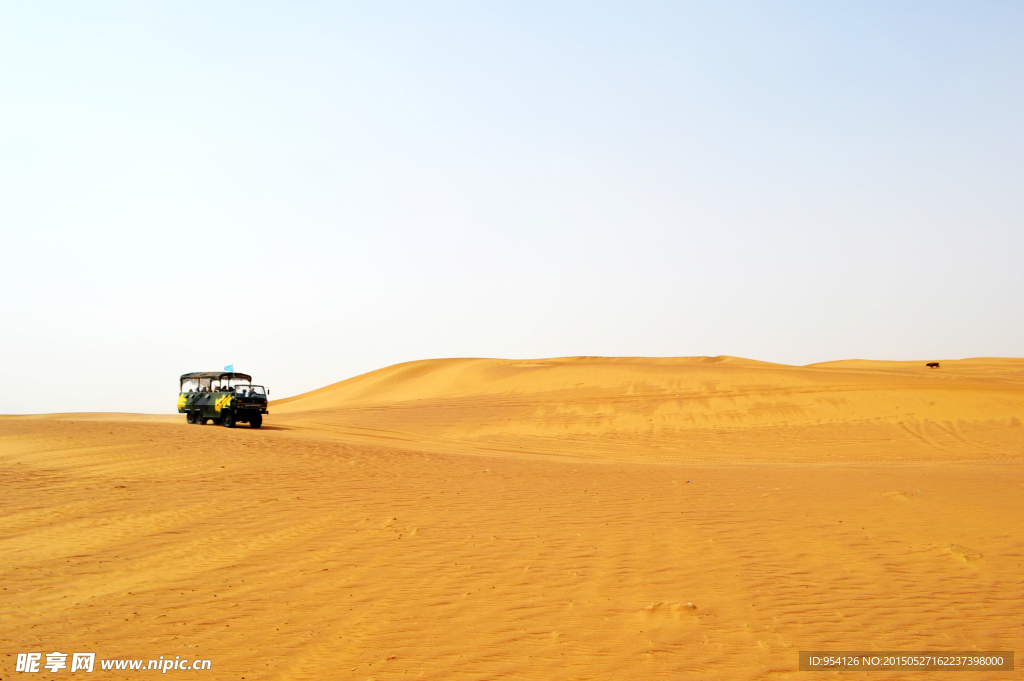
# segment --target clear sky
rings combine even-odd
[[[849,358],[926,359],[1024,355],[1024,8],[1021,2],[544,2],[4,2],[0,9],[0,413],[99,411],[174,412],[178,374],[235,364],[284,397],[404,360],[460,356],[524,358],[577,355],[682,356],[727,354],[793,364]]]

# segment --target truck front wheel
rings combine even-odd
[[[260,428],[262,424],[262,414],[257,413],[249,417],[249,424],[251,428]]]
[[[222,415],[222,425],[225,427],[231,428],[235,427],[236,423],[233,413],[229,411],[224,411]]]

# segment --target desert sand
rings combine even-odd
[[[799,650],[1024,650],[1024,359],[942,360],[938,370],[917,362],[846,361],[795,367],[729,357],[708,358],[571,358],[525,361],[462,359],[423,361],[393,366],[272,404],[262,430],[187,425],[183,416],[92,414],[0,417],[0,569],[2,580],[0,678],[13,677],[16,652],[95,652],[99,658],[207,658],[211,671],[169,671],[165,677],[216,679],[733,679],[837,677],[839,672],[797,672]],[[928,678],[1020,678],[1016,672],[928,672]],[[149,678],[159,673],[95,670],[93,678]],[[907,678],[912,673],[871,672],[872,679]]]

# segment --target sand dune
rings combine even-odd
[[[102,658],[200,657],[213,662],[210,672],[171,671],[166,675],[216,679],[750,679],[795,677],[799,649],[1023,650],[1020,604],[1024,601],[1024,359],[945,360],[937,371],[916,363],[851,361],[792,367],[725,357],[664,359],[434,360],[390,367],[274,404],[262,430],[188,426],[182,417],[91,415],[0,417],[0,572],[2,580],[0,679],[12,675],[16,652],[94,651]],[[95,671],[95,678],[132,678],[125,672]],[[1007,673],[968,673],[973,678],[1007,678]],[[964,674],[931,672],[929,678],[960,678]],[[872,679],[907,678],[874,671]]]
[[[925,368],[925,362],[836,362],[799,368],[731,357],[692,358],[569,358],[529,361],[454,359],[413,362],[389,367],[273,404],[280,423],[317,431],[321,438],[337,432],[343,437],[418,442],[420,446],[457,446],[485,451],[520,451],[552,455],[634,460],[742,457],[746,459],[805,460],[944,457],[984,459],[1008,455],[1024,447],[1024,359],[981,359],[944,362],[939,370]]]

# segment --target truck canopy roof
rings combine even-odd
[[[194,382],[200,385],[204,385],[208,386],[214,381],[224,382],[226,381],[239,380],[251,383],[251,376],[243,373],[219,371],[221,372],[194,372],[181,375],[180,380],[181,387],[187,382]]]
[[[225,372],[194,372],[184,374],[180,377],[182,381],[189,381],[201,379],[218,380],[238,380],[242,379],[251,382],[251,376],[246,374],[235,372]]]

